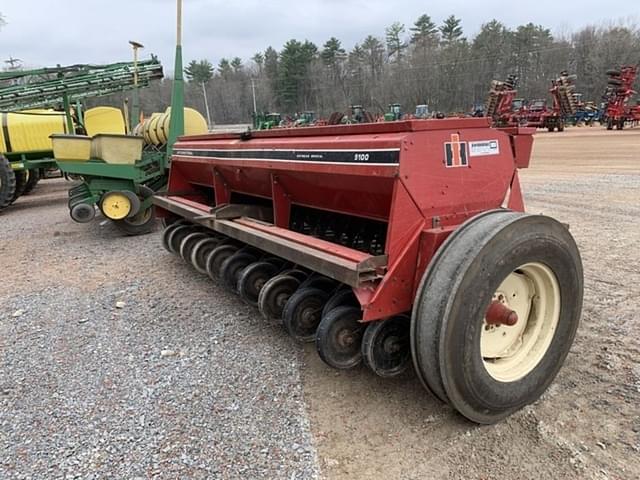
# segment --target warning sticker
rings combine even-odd
[[[469,142],[470,157],[484,156],[499,155],[500,153],[499,143],[498,140],[488,140],[482,141]]]

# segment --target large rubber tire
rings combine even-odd
[[[23,195],[28,195],[33,191],[40,179],[39,169],[28,169],[28,175],[27,182],[23,191]]]
[[[411,338],[413,359],[419,378],[441,399],[448,402],[468,419],[481,424],[495,423],[538,399],[554,379],[566,358],[576,333],[581,313],[583,292],[583,275],[580,255],[574,240],[563,225],[548,217],[504,211],[484,214],[470,220],[450,236],[431,262],[419,287],[412,317]],[[484,320],[487,309],[499,286],[511,275],[523,275],[531,265],[543,269],[554,286],[553,294],[535,295],[526,317],[517,319],[524,327],[521,338],[534,338],[534,343],[523,340],[520,345],[535,345],[537,349],[521,357],[529,362],[521,374],[512,378],[499,378],[481,354],[481,339],[486,326]],[[540,328],[547,336],[537,338],[536,325],[547,325],[553,316],[552,328]],[[531,317],[543,314],[543,319]]]
[[[290,297],[285,306],[283,312],[283,318],[285,327],[292,338],[299,342],[313,342],[316,337],[316,331],[322,319],[322,310],[329,297],[329,293],[319,288],[306,288],[302,287]]]
[[[14,172],[15,174],[15,188],[13,196],[10,203],[14,203],[19,197],[23,195],[28,181],[28,170],[19,170]]]
[[[0,211],[10,205],[14,197],[16,186],[16,178],[15,173],[11,167],[11,165],[4,156],[0,155]]]

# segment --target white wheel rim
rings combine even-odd
[[[540,263],[528,263],[518,268],[505,279],[498,288],[492,301],[498,301],[517,313],[518,321],[514,326],[498,325],[489,325],[484,319],[481,336],[481,353],[485,367],[490,376],[501,382],[512,382],[520,380],[532,371],[540,362],[546,354],[553,339],[560,318],[560,292],[558,280],[550,268]]]

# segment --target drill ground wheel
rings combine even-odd
[[[170,227],[164,232],[168,231],[166,239],[166,243],[168,247],[169,253],[179,254],[180,245],[185,238],[192,233],[196,231],[194,225],[181,225],[174,228]],[[170,231],[167,230],[171,229]]]
[[[0,155],[0,210],[1,210],[9,206],[13,199],[16,187],[16,177],[11,165],[4,156]]]
[[[215,281],[219,280],[221,267],[225,260],[235,254],[239,249],[236,245],[226,244],[224,245],[220,245],[212,250],[208,256],[206,262],[206,269],[208,276]]]
[[[238,282],[244,269],[257,260],[256,256],[251,253],[244,251],[239,251],[227,258],[222,264],[220,268],[220,278],[225,286],[236,293],[237,291]]]
[[[265,319],[269,321],[281,321],[284,308],[288,300],[299,287],[301,282],[298,278],[290,275],[281,274],[274,277],[267,282],[260,291],[258,299],[258,304],[259,310]]]
[[[207,275],[206,262],[208,255],[221,243],[221,239],[217,237],[207,236],[203,239],[202,239],[196,243],[191,251],[190,262],[198,272],[204,275]]]
[[[381,377],[388,378],[400,375],[407,369],[411,361],[410,338],[410,317],[405,315],[399,315],[386,320],[370,323],[366,328],[362,341],[362,354],[365,364],[376,374]]]
[[[357,367],[362,361],[362,340],[366,325],[361,323],[362,315],[360,308],[347,306],[334,309],[322,319],[316,333],[315,341],[317,350],[322,360],[328,365],[336,369],[345,370]]]
[[[323,308],[322,316],[323,318],[331,311],[336,308],[346,306],[359,307],[360,305],[352,289],[350,288],[342,288],[335,292],[328,300]]]
[[[538,399],[554,379],[568,354],[578,326],[582,308],[583,276],[581,259],[575,242],[564,225],[548,217],[504,211],[492,211],[478,216],[465,223],[448,238],[432,260],[418,290],[411,322],[411,349],[416,372],[427,388],[442,400],[448,402],[468,419],[481,424],[495,423]]]
[[[187,262],[191,263],[191,255],[195,247],[199,242],[208,238],[208,235],[202,232],[193,232],[188,235],[183,239],[181,243],[178,251],[181,258]]]
[[[243,300],[254,306],[258,306],[258,301],[260,293],[262,289],[268,281],[276,275],[279,268],[272,263],[267,261],[261,261],[253,263],[245,268],[241,274],[237,284],[238,291]]]
[[[316,331],[322,319],[322,311],[324,306],[330,295],[324,290],[317,288],[301,287],[287,301],[283,311],[283,318],[285,327],[292,338],[299,342],[313,342],[316,337]]]

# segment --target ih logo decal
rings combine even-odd
[[[446,167],[448,168],[463,167],[468,167],[468,161],[467,142],[461,142],[459,134],[451,134],[451,142],[445,142],[445,151]]]

